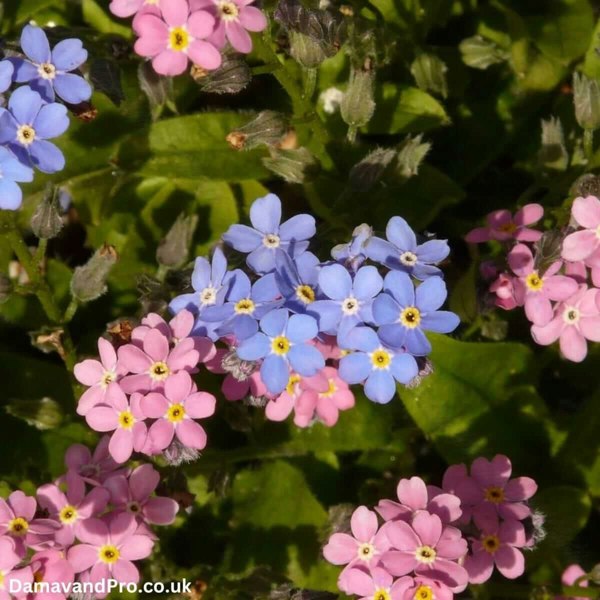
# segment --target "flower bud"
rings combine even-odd
[[[221,366],[226,372],[231,374],[238,381],[246,381],[256,370],[258,366],[258,363],[254,361],[246,361],[239,358],[235,349],[233,349],[224,355],[221,362]]]
[[[62,210],[59,201],[58,190],[49,184],[46,189],[43,197],[41,201],[38,205],[31,219],[30,225],[33,232],[39,239],[51,239],[57,236],[63,227]]]
[[[251,70],[246,61],[237,55],[224,55],[222,64],[218,69],[211,71],[203,71],[195,66],[192,71],[192,76],[203,92],[217,94],[235,94],[240,92],[248,86],[252,78]]]
[[[302,183],[309,178],[315,175],[319,170],[319,163],[307,148],[301,147],[302,148],[288,150],[272,148],[270,150],[270,158],[263,158],[262,161],[265,167],[279,176],[289,183]]]
[[[373,115],[375,108],[373,84],[374,82],[374,76],[371,70],[353,68],[351,72],[349,84],[340,106],[343,120],[351,127],[356,128],[361,127],[367,124]]]
[[[402,177],[409,178],[417,174],[420,165],[431,148],[431,144],[427,142],[422,143],[422,133],[412,138],[408,136],[401,145],[399,150],[397,163],[399,171]]]
[[[106,282],[110,271],[118,259],[118,255],[114,246],[104,244],[101,248],[97,250],[85,265],[76,268],[72,277],[70,286],[72,296],[77,300],[84,303],[94,300],[104,294],[107,290]]]
[[[228,134],[226,140],[234,150],[249,150],[261,145],[276,146],[288,132],[289,128],[289,122],[287,118],[280,113],[273,111],[267,110],[261,112],[251,121],[242,127]]]
[[[160,242],[156,254],[158,263],[167,267],[176,268],[182,265],[187,261],[192,238],[198,222],[198,215],[193,215],[187,216],[182,212],[164,238]]]
[[[505,61],[508,57],[507,53],[496,45],[493,41],[486,39],[479,35],[464,39],[459,45],[463,61],[467,66],[478,69],[485,70],[490,66]]]
[[[596,130],[600,125],[600,89],[597,81],[589,79],[584,74],[575,73],[573,77],[574,101],[576,118],[579,124],[583,129],[590,130]]]
[[[53,429],[61,425],[63,421],[63,412],[59,404],[54,400],[47,397],[37,400],[27,400],[21,399],[10,402],[6,407],[6,412],[15,417],[23,420],[30,425],[35,427],[39,430],[46,430]]]
[[[563,129],[560,119],[552,117],[550,119],[541,121],[542,130],[541,141],[541,147],[539,153],[539,161],[542,166],[549,169],[564,171],[568,167],[569,157],[565,144]]]
[[[395,149],[383,148],[377,148],[371,152],[358,163],[351,168],[349,175],[349,186],[352,191],[357,192],[368,192],[381,178],[388,167],[396,157],[397,153]]]
[[[444,98],[447,97],[448,90],[446,77],[446,73],[448,69],[445,63],[439,58],[433,54],[421,53],[416,57],[411,66],[411,72],[417,84],[420,89],[438,94]]]
[[[184,446],[178,439],[174,439],[170,446],[164,450],[163,457],[169,466],[179,466],[184,463],[190,463],[196,461],[201,454],[198,450]]]
[[[591,173],[587,173],[579,177],[574,183],[570,192],[570,196],[579,196],[586,197],[591,195],[593,196],[600,197],[600,177]]]

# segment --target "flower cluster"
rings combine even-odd
[[[258,32],[265,29],[267,22],[263,12],[251,5],[253,0],[111,0],[110,11],[120,17],[134,17],[132,27],[138,38],[135,44],[135,50],[140,56],[150,58],[155,72],[172,77],[184,72],[190,62],[205,70],[215,70],[221,65],[222,55],[228,44],[237,52],[249,53],[253,47],[249,32]]]
[[[223,250],[217,247],[210,262],[204,257],[197,258],[191,280],[192,290],[173,299],[169,308],[178,315],[190,310],[196,318],[190,333],[220,342],[215,359],[207,365],[210,370],[228,374],[223,385],[224,396],[233,401],[249,395],[266,403],[266,418],[282,421],[294,410],[296,425],[306,426],[316,419],[333,426],[340,412],[354,406],[353,384],[363,384],[367,397],[377,403],[388,403],[396,392],[396,382],[407,385],[430,370],[426,357],[432,349],[424,331],[448,333],[460,323],[455,313],[439,310],[448,295],[438,265],[450,251],[446,241],[430,239],[421,244],[404,219],[394,216],[387,225],[386,240],[374,236],[369,225],[358,226],[350,242],[332,249],[334,261],[322,262],[307,249],[316,229],[314,217],[303,213],[281,223],[281,201],[273,193],[255,201],[250,210],[251,226],[235,224],[222,236],[225,244],[246,255],[247,270],[229,269]]]
[[[489,260],[482,264],[481,273],[490,282],[489,291],[495,305],[505,310],[523,307],[527,318],[531,323],[531,333],[535,342],[541,345],[550,345],[558,340],[563,357],[575,362],[581,362],[587,356],[587,341],[600,342],[600,200],[592,196],[576,198],[572,205],[571,222],[564,230],[543,233],[527,226],[537,223],[543,217],[543,208],[537,204],[526,205],[513,216],[506,210],[496,211],[487,216],[487,227],[475,229],[465,237],[469,243],[480,243],[492,240],[502,243],[506,248],[506,269]]]
[[[527,503],[537,490],[535,482],[528,477],[511,478],[512,466],[507,456],[497,455],[491,462],[481,457],[474,461],[469,472],[465,465],[454,465],[448,468],[443,478],[442,487],[428,486],[418,477],[400,480],[397,489],[397,501],[381,500],[373,511],[362,505],[352,515],[349,533],[334,532],[323,549],[324,557],[332,564],[345,566],[338,579],[338,586],[345,594],[355,594],[366,600],[450,600],[470,584],[481,584],[489,579],[495,567],[505,577],[513,579],[524,573],[524,559],[521,549],[533,547],[541,528],[538,518]]]
[[[72,38],[63,40],[51,48],[45,32],[39,27],[27,24],[22,31],[20,43],[23,55],[6,58],[0,62],[0,94],[9,92],[14,83],[23,84],[12,91],[6,108],[0,108],[0,209],[17,210],[22,202],[22,192],[18,184],[33,181],[34,168],[45,173],[54,173],[64,168],[65,160],[61,151],[51,140],[63,134],[69,127],[67,105],[76,105],[90,99],[92,91],[90,85],[79,73],[77,69],[87,60],[87,53],[80,40]]]
[[[33,582],[47,583],[51,596],[43,592],[29,594],[29,598],[51,597],[57,600],[66,599],[69,584],[94,584],[103,580],[114,579],[122,583],[137,583],[140,575],[134,562],[145,558],[151,554],[156,538],[151,526],[172,524],[180,507],[174,499],[155,495],[160,479],[159,473],[148,463],[134,468],[119,465],[109,454],[109,438],[103,437],[92,454],[87,447],[77,444],[70,447],[65,454],[66,473],[53,483],[40,486],[34,498],[18,490],[11,493],[7,500],[0,499],[0,597],[8,599],[12,580],[19,580],[24,593]]]
[[[206,446],[207,434],[197,420],[211,416],[215,412],[216,398],[212,395],[198,390],[191,376],[197,372],[199,365],[213,358],[216,351],[212,341],[204,337],[189,336],[195,321],[192,314],[184,310],[168,323],[158,315],[151,313],[143,319],[141,325],[133,329],[130,341],[116,349],[112,343],[103,338],[98,341],[100,360],[87,359],[75,365],[75,376],[79,382],[89,387],[80,398],[77,411],[96,432],[111,432],[108,450],[112,458],[119,463],[127,461],[134,451],[149,455],[164,453],[173,464],[192,458]]]

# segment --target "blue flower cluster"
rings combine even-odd
[[[34,175],[33,167],[44,173],[54,173],[64,168],[65,160],[61,150],[53,143],[48,141],[63,134],[70,127],[65,104],[57,102],[57,98],[68,104],[78,104],[90,99],[92,90],[88,82],[75,72],[87,59],[87,53],[79,39],[66,39],[58,43],[51,49],[47,36],[41,27],[28,25],[23,28],[20,43],[24,56],[10,57],[0,61],[0,95],[8,92],[14,83],[25,84],[11,92],[6,108],[0,108],[0,209],[17,210],[22,204],[22,192],[17,183],[32,182]]]
[[[387,225],[386,239],[377,238],[366,223],[356,228],[349,243],[333,248],[332,261],[322,262],[308,250],[309,240],[315,235],[316,225],[313,216],[302,214],[281,223],[281,202],[277,196],[270,194],[255,201],[250,210],[251,226],[235,224],[222,236],[225,243],[245,255],[252,276],[240,269],[228,270],[227,261],[220,247],[215,250],[211,262],[201,257],[196,259],[192,280],[193,292],[176,297],[169,306],[174,314],[186,308],[196,315],[194,333],[216,340],[224,338],[234,345],[241,360],[261,362],[260,375],[269,392],[275,395],[285,390],[293,372],[305,377],[315,376],[326,364],[318,345],[334,339],[340,351],[339,374],[348,384],[364,384],[365,395],[374,402],[388,403],[394,395],[397,382],[408,385],[417,375],[432,347],[424,332],[450,333],[460,324],[456,314],[440,309],[448,295],[438,264],[449,255],[447,241],[431,239],[419,245],[416,235],[403,218],[393,217]]]

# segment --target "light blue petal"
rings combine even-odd
[[[402,308],[415,305],[415,291],[413,282],[409,275],[400,271],[391,271],[386,276],[384,280],[384,290],[393,296]]]
[[[36,66],[29,61],[22,58],[14,57],[9,57],[0,64],[11,64],[13,68],[12,79],[18,83],[23,83],[39,77],[39,73]]]
[[[228,303],[220,306],[207,306],[202,312],[202,316],[204,320],[213,323],[213,322],[219,324],[223,323],[235,315],[233,303]]]
[[[364,247],[364,252],[367,257],[375,262],[383,264],[387,264],[391,258],[395,258],[398,254],[397,249],[390,243],[378,237],[371,237],[366,243]]]
[[[273,394],[279,394],[285,389],[288,383],[290,374],[288,361],[277,355],[270,355],[263,362],[260,370],[261,378],[269,391]]]
[[[370,327],[363,326],[361,327],[357,327],[350,331],[345,338],[346,347],[349,349],[359,350],[363,352],[371,352],[378,348],[381,344],[377,333]]]
[[[227,261],[224,255],[222,250],[218,247],[216,247],[213,254],[212,261],[211,277],[211,281],[215,287],[219,287],[222,283],[225,276],[227,272]]]
[[[289,316],[287,309],[278,309],[270,312],[260,320],[260,328],[271,338],[279,336],[285,331]]]
[[[420,262],[436,264],[444,260],[450,254],[450,249],[446,240],[430,240],[418,246],[415,252]]]
[[[259,332],[242,342],[237,349],[238,356],[243,360],[247,360],[252,361],[257,360],[266,356],[270,353],[271,345],[269,338],[262,333]]]
[[[431,351],[431,344],[423,332],[419,327],[414,329],[408,329],[406,333],[405,344],[407,351],[414,356],[427,356]]]
[[[92,95],[92,89],[89,83],[81,76],[70,73],[57,74],[54,83],[54,88],[59,97],[68,103],[75,105],[90,99]]]
[[[447,295],[447,290],[446,285],[443,279],[439,277],[430,277],[416,288],[416,305],[419,310],[423,312],[429,312],[437,310],[445,302]]]
[[[339,264],[333,264],[321,268],[318,279],[320,289],[325,295],[331,299],[340,301],[348,297],[352,291],[352,278],[346,267]]]
[[[63,169],[65,164],[64,156],[59,148],[49,141],[43,140],[35,140],[29,148],[30,153],[33,164],[41,171],[45,173],[54,173]]]
[[[321,301],[316,301],[310,305],[309,311],[317,315],[319,330],[326,333],[335,334],[338,325],[342,316],[342,311],[339,302],[331,300],[323,300]]]
[[[356,274],[354,279],[353,288],[355,297],[361,300],[371,299],[381,291],[383,284],[383,280],[376,267],[372,266],[366,266],[359,269]]]
[[[256,273],[261,274],[269,273],[275,268],[276,252],[281,252],[281,250],[277,249],[268,248],[261,244],[261,245],[250,253],[247,257],[247,263]]]
[[[415,252],[417,245],[415,234],[406,221],[402,217],[396,216],[390,219],[386,228],[386,237],[396,248],[400,250],[399,254],[406,251]]]
[[[293,345],[288,354],[289,361],[293,370],[304,376],[309,377],[314,375],[325,367],[325,361],[323,355],[316,347],[306,344]]]
[[[298,344],[317,337],[318,329],[317,321],[312,317],[308,315],[295,314],[290,317],[287,326],[286,335],[293,344]]]
[[[4,92],[11,86],[14,69],[13,65],[9,60],[0,61],[0,93]]]
[[[285,250],[288,254],[294,258],[298,258],[304,253],[306,252],[311,242],[305,241],[298,241],[294,240],[290,242],[282,241],[281,248]]]
[[[364,386],[365,395],[373,402],[381,404],[386,404],[391,401],[396,391],[396,386],[394,380],[394,378],[390,372],[385,370],[373,370],[371,374],[367,379]]]
[[[9,100],[8,107],[19,124],[32,124],[34,121],[43,103],[40,95],[32,90],[27,86],[22,86],[15,90],[11,95]]]
[[[311,285],[313,286],[317,284],[319,271],[320,262],[317,256],[310,252],[305,252],[295,259],[296,266],[299,277],[302,283]]]
[[[255,302],[268,302],[273,301],[281,294],[276,282],[275,274],[271,273],[261,277],[252,285],[251,296]]]
[[[217,324],[213,323],[209,323],[198,317],[195,322],[194,326],[190,334],[194,336],[207,337],[213,341],[217,341],[220,337],[216,330],[217,330]]]
[[[194,293],[195,294],[183,294],[176,297],[170,302],[169,307],[170,311],[174,314],[176,314],[185,309],[189,310],[195,314],[198,310],[198,294]]]
[[[196,258],[191,280],[193,289],[198,292],[199,292],[209,286],[211,279],[211,266],[208,260],[203,257],[198,257]]]
[[[23,28],[20,40],[22,50],[31,60],[39,64],[42,63],[50,62],[51,56],[49,43],[47,37],[42,28],[30,25],[27,25]]]
[[[259,247],[262,243],[262,235],[255,230],[245,225],[236,224],[230,226],[228,230],[223,234],[222,239],[228,244],[240,252],[247,253],[252,251]]]
[[[265,234],[277,234],[279,229],[279,225],[281,221],[281,200],[274,194],[269,194],[254,201],[250,209],[250,220],[255,229]]]
[[[249,315],[242,314],[237,316],[233,319],[231,328],[236,338],[240,341],[247,339],[254,335],[258,332],[258,324],[256,320]]]
[[[16,210],[21,206],[22,200],[22,192],[19,186],[13,181],[6,178],[0,178],[0,209],[7,210]]]
[[[295,293],[296,287],[301,284],[295,263],[289,255],[285,251],[276,252],[275,259],[275,276],[278,287],[282,294],[285,298],[292,297]]]
[[[390,370],[396,380],[401,383],[406,384],[410,383],[418,374],[419,371],[417,363],[414,357],[407,353],[397,354],[393,357],[390,367]]]
[[[293,217],[281,224],[279,230],[279,234],[282,240],[292,240],[301,241],[310,239],[316,234],[316,223],[313,216],[306,214],[301,214]]]
[[[13,142],[16,137],[16,130],[18,125],[10,112],[4,108],[0,108],[0,143],[3,144]]]
[[[230,272],[231,277],[230,278],[227,287],[226,300],[232,302],[236,302],[242,299],[250,297],[251,291],[251,283],[249,277],[240,269],[236,269]]]
[[[448,311],[436,311],[423,316],[421,323],[422,327],[427,330],[439,333],[449,333],[455,330],[460,323],[460,319],[455,313]]]
[[[339,365],[339,375],[345,382],[351,385],[363,382],[369,375],[372,371],[372,364],[370,359],[367,354],[360,352],[355,352],[347,355],[341,358]]]
[[[356,315],[343,316],[340,321],[339,326],[338,333],[337,331],[338,340],[345,340],[352,329],[362,323],[362,321],[358,314],[354,314]]]
[[[61,135],[69,128],[69,120],[66,107],[62,104],[56,103],[52,103],[42,106],[36,118],[33,123],[33,127],[36,132],[36,137],[43,139],[51,139]]]
[[[56,100],[55,95],[54,88],[50,80],[46,80],[40,77],[30,79],[29,84],[30,89],[38,93],[44,102],[48,103],[52,103]]]
[[[402,309],[394,298],[387,293],[381,293],[373,302],[372,311],[375,322],[378,325],[384,325],[394,323],[398,320],[400,313]]]
[[[31,182],[33,179],[33,170],[20,162],[14,154],[7,149],[0,146],[0,170],[3,178],[19,182]]]
[[[378,331],[379,337],[383,343],[391,348],[399,349],[403,347],[405,343],[407,332],[407,328],[400,324],[396,323],[381,326]]]
[[[55,45],[52,51],[52,61],[56,68],[61,71],[71,71],[77,68],[87,60],[88,53],[83,47],[81,40],[74,38],[70,38],[61,41]]]
[[[443,275],[442,271],[438,267],[421,263],[417,263],[412,270],[412,274],[417,280],[423,281],[433,276],[442,277]]]

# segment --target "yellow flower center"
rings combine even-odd
[[[175,423],[182,421],[184,418],[186,413],[183,404],[174,404],[169,407],[167,412],[166,417],[170,422]]]
[[[119,550],[113,545],[105,545],[99,548],[98,554],[99,560],[107,564],[112,564],[118,561],[120,556]]]
[[[359,559],[366,562],[371,559],[375,551],[375,549],[373,545],[369,543],[362,543],[358,548],[357,554]]]
[[[38,73],[42,79],[49,80],[53,80],[56,75],[56,69],[54,65],[50,63],[44,63],[39,65],[38,69]]]
[[[497,228],[499,229],[498,230],[505,233],[510,234],[514,233],[517,229],[517,228],[516,224],[511,221],[511,222],[506,223]]]
[[[577,308],[573,307],[567,307],[563,314],[563,321],[569,325],[574,325],[579,321],[580,317],[580,312]]]
[[[415,552],[415,556],[418,561],[425,564],[430,564],[435,562],[436,556],[436,550],[429,546],[422,546],[417,548]]]
[[[503,502],[505,498],[503,489],[499,487],[492,486],[485,489],[485,499],[490,502],[495,504],[499,504]]]
[[[412,600],[435,600],[432,588],[426,585],[420,585],[416,590]]]
[[[337,387],[334,380],[329,378],[328,383],[328,390],[325,392],[319,393],[320,397],[326,397],[328,398],[333,396],[337,391]]]
[[[490,554],[494,554],[498,550],[500,546],[500,542],[499,538],[495,535],[488,535],[483,538],[482,543],[484,550]]]
[[[418,259],[417,255],[409,251],[406,251],[400,255],[399,259],[401,263],[406,266],[411,267],[417,263]]]
[[[415,307],[407,307],[401,312],[399,320],[406,328],[413,329],[418,327],[421,321],[421,314],[419,310]]]
[[[296,295],[299,300],[305,304],[311,304],[315,299],[315,293],[312,287],[307,285],[299,285],[296,289]]]
[[[165,362],[160,361],[152,364],[149,369],[149,375],[153,381],[162,381],[166,379],[170,374],[170,369]]]
[[[377,589],[373,596],[373,600],[391,600],[391,597],[388,591],[384,589]]]
[[[263,245],[267,247],[268,248],[274,249],[279,247],[280,245],[280,238],[278,235],[274,234],[268,234],[263,237]]]
[[[237,5],[233,2],[228,0],[221,0],[217,5],[220,16],[223,21],[234,21],[238,19],[239,9]]]
[[[282,336],[278,336],[272,340],[272,352],[278,355],[285,355],[289,352],[290,348],[290,342],[286,337]]]
[[[70,505],[66,505],[59,513],[59,518],[62,523],[67,525],[71,524],[77,520],[78,514],[76,508]]]
[[[131,430],[135,424],[136,420],[131,412],[127,410],[120,413],[118,419],[119,427],[125,430]]]
[[[18,142],[25,146],[29,146],[34,142],[36,137],[36,133],[34,129],[29,125],[22,125],[17,129],[16,136]]]
[[[245,298],[238,301],[235,305],[234,309],[237,314],[246,314],[250,315],[254,312],[255,308],[255,303],[249,298]]]
[[[0,589],[3,589],[4,587],[4,574],[1,570],[0,572]]]
[[[539,276],[537,272],[532,272],[525,278],[525,282],[528,289],[535,292],[539,291],[543,288],[544,284],[543,279]]]
[[[189,35],[187,31],[184,27],[175,27],[170,30],[169,37],[169,49],[180,52],[187,50],[189,43]]]
[[[22,537],[26,535],[28,531],[29,527],[28,521],[21,517],[17,517],[8,522],[8,533],[16,537]]]
[[[296,387],[297,385],[301,380],[301,376],[297,374],[292,374],[289,379],[286,388],[286,392],[291,396],[295,395],[296,391]]]
[[[36,583],[41,583],[43,580],[43,574],[40,569],[33,574],[33,578]]]
[[[380,348],[371,354],[371,359],[373,367],[377,369],[387,369],[391,362],[392,358],[391,354],[384,349]]]

